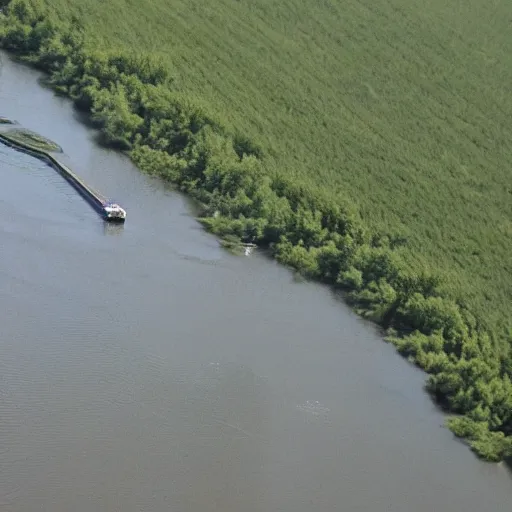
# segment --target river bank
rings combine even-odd
[[[0,231],[2,235],[2,265],[0,273],[0,319],[2,323],[0,370],[0,442],[5,448],[0,465],[0,495],[4,512],[25,512],[42,508],[56,512],[103,510],[107,512],[163,512],[175,507],[188,512],[226,512],[274,510],[285,512],[332,512],[342,505],[353,512],[381,512],[384,506],[395,512],[446,510],[453,512],[509,511],[512,480],[502,465],[481,463],[442,426],[444,419],[423,391],[424,374],[402,360],[369,324],[362,321],[323,287],[309,282],[297,282],[289,271],[254,252],[250,257],[232,257],[197,223],[187,199],[155,179],[142,174],[124,156],[97,146],[95,133],[81,123],[70,102],[38,86],[39,73],[11,62],[1,53],[0,100],[5,115],[63,146],[62,160],[87,181],[108,192],[117,191],[130,213],[130,220],[122,230],[107,230],[103,222],[52,170],[29,157],[1,147]]]
[[[427,387],[449,410],[465,416],[451,420],[450,425],[456,435],[467,438],[476,452],[487,460],[499,460],[512,449],[512,439],[508,436],[512,423],[509,347],[507,339],[484,328],[482,322],[461,301],[443,293],[438,276],[427,271],[411,271],[400,258],[401,241],[377,236],[367,231],[355,214],[337,204],[283,179],[271,180],[257,149],[250,140],[234,137],[204,110],[182,99],[172,88],[172,80],[167,69],[149,58],[126,54],[100,55],[85,46],[83,36],[78,28],[64,26],[17,0],[16,4],[24,7],[11,12],[1,44],[43,70],[52,70],[50,81],[55,89],[70,96],[79,108],[92,113],[92,119],[100,129],[105,143],[129,151],[132,159],[142,170],[171,181],[207,206],[202,223],[219,236],[234,235],[243,241],[272,247],[276,259],[310,277],[344,289],[358,312],[390,329],[389,338],[403,354],[431,374]],[[20,30],[29,34],[19,39]]]

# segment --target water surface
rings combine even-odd
[[[194,512],[331,512],[335,510],[370,512],[458,512],[511,511],[512,481],[504,466],[481,463],[442,426],[444,420],[423,391],[424,375],[412,367],[322,286],[296,282],[288,271],[254,252],[250,257],[236,257],[222,250],[216,239],[199,228],[185,199],[157,181],[141,175],[124,156],[97,147],[94,133],[82,125],[68,102],[38,85],[38,73],[11,62],[3,54],[0,75],[0,113],[62,145],[64,162],[100,192],[120,202],[128,211],[126,226],[108,226],[49,166],[0,145],[0,507],[3,512],[51,511]]]

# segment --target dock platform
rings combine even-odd
[[[37,148],[11,138],[8,133],[0,133],[0,142],[7,146],[40,159],[46,163],[60,174],[93,208],[106,222],[113,222],[124,223],[126,218],[126,211],[117,204],[110,201],[104,196],[93,189],[84,182],[70,169],[50,153],[41,149]]]

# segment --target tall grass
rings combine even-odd
[[[12,1],[0,35],[2,44],[50,73],[55,87],[70,95],[81,109],[89,110],[109,143],[127,150],[143,170],[163,175],[205,202],[205,223],[217,233],[273,245],[276,257],[306,274],[344,288],[359,311],[397,332],[392,338],[399,350],[432,374],[428,387],[450,410],[467,415],[452,425],[453,431],[473,441],[473,448],[485,458],[498,459],[511,448],[512,406],[509,306],[512,298],[511,255],[512,209],[508,162],[512,162],[512,98],[507,94],[512,72],[512,40],[507,31],[512,8],[505,3],[489,5],[480,1],[434,0],[427,4],[414,0],[321,2],[250,0],[155,0],[151,2],[74,0]]]
[[[509,169],[512,161],[512,97],[507,90],[512,80],[512,43],[508,23],[512,10],[507,1],[491,5],[480,0],[435,0],[426,4],[417,0],[274,1],[270,0],[158,0],[147,2],[124,0],[44,0],[49,10],[64,19],[76,16],[85,24],[87,36],[106,48],[140,49],[162,57],[176,75],[178,89],[200,98],[226,126],[242,131],[261,145],[273,169],[309,186],[321,188],[337,199],[355,204],[372,230],[407,238],[404,256],[411,265],[435,267],[445,275],[445,288],[452,296],[464,298],[481,319],[510,330],[509,306],[512,302],[512,200]]]

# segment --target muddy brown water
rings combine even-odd
[[[52,169],[31,158],[0,145],[0,509],[4,512],[176,511],[299,512],[429,512],[442,510],[453,512],[511,511],[512,480],[506,467],[480,462],[442,426],[444,419],[423,391],[424,375],[399,357],[371,326],[361,321],[322,286],[296,282],[290,272],[256,253],[240,258],[221,249],[216,239],[199,228],[187,199],[140,173],[125,157],[97,146],[94,132],[81,123],[69,102],[38,85],[39,74],[0,55],[0,114],[62,145],[62,159],[89,184],[128,209],[126,226],[108,226]]]

